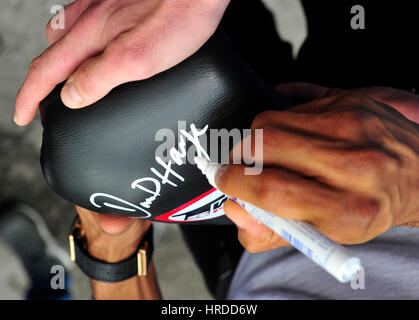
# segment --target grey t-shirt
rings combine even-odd
[[[347,247],[362,260],[363,270],[352,282],[342,284],[302,254],[292,247],[287,247],[256,254],[244,253],[236,270],[228,295],[228,299],[419,299],[419,228],[394,227],[373,240],[364,244]]]

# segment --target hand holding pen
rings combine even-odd
[[[406,151],[418,149],[418,126],[415,122],[417,96],[398,90],[369,88],[345,91],[304,84],[281,86],[280,93],[294,95],[311,102],[283,111],[271,111],[260,114],[253,122],[252,129],[263,129],[263,172],[257,176],[244,175],[244,165],[230,165],[216,175],[216,185],[223,193],[242,200],[268,212],[289,220],[306,222],[335,242],[343,244],[358,244],[366,242],[383,233],[393,226],[417,226],[419,221],[418,184],[418,153]],[[263,224],[258,223],[248,212],[232,200],[228,200],[224,207],[226,214],[239,228],[239,239],[246,249],[252,252],[266,251],[287,244],[282,238]]]

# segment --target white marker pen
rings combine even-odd
[[[314,227],[307,223],[299,221],[284,219],[270,212],[261,209],[253,205],[232,197],[232,199],[237,203],[243,207],[247,212],[279,235],[301,252],[327,271],[338,280],[343,283],[350,281],[359,271],[361,267],[361,260],[341,245],[337,244],[314,228]],[[213,187],[217,188],[214,181],[216,173],[221,165],[207,161],[205,158],[195,157],[195,161],[198,167],[207,178],[209,182]]]

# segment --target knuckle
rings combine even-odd
[[[81,67],[77,72],[77,82],[80,86],[78,89],[81,87],[82,92],[94,92],[96,88],[96,85],[94,80],[90,72],[89,68],[85,67]]]
[[[148,53],[150,49],[148,44],[143,43],[139,45],[126,45],[121,47],[117,49],[115,53],[111,59],[114,65],[125,73],[127,73],[129,77],[136,80],[140,80],[148,78],[153,75],[154,65],[148,57]]]
[[[50,47],[45,51],[43,55],[45,55],[45,60],[46,60],[51,63],[51,62],[59,64],[63,63],[69,59],[72,55],[72,53],[68,48],[66,43],[62,41],[57,41],[54,45]]]
[[[144,56],[144,52],[145,50],[144,46],[143,46],[137,45],[139,46],[125,46],[122,50],[120,56],[120,58],[123,64],[127,66],[138,65],[139,60]]]
[[[92,5],[94,6],[89,7],[85,12],[81,14],[77,21],[76,28],[78,30],[83,31],[90,30],[90,29],[94,24],[96,19],[98,19],[97,15],[96,11],[97,13],[96,5]],[[97,24],[97,20],[96,21]]]
[[[31,61],[29,68],[29,72],[34,73],[38,73],[40,72],[42,68],[41,69],[42,62],[42,58],[43,57],[39,56],[35,58]]]
[[[341,203],[340,214],[333,220],[337,223],[329,224],[324,223],[319,229],[326,234],[333,240],[339,243],[350,244],[362,243],[371,239],[378,234],[377,230],[385,230],[378,224],[383,224],[387,225],[389,221],[384,221],[379,218],[382,206],[380,202],[373,198],[357,197],[349,197]]]
[[[403,163],[398,156],[389,153],[378,147],[365,151],[367,160],[367,166],[369,165],[380,177],[384,175],[388,176],[388,174],[392,174],[400,172]]]
[[[361,139],[366,137],[367,131],[370,125],[366,123],[370,120],[370,115],[361,108],[356,109],[354,108],[348,108],[332,115],[333,121],[333,129],[339,134],[344,136],[348,136]]]
[[[400,158],[392,156],[386,154],[384,165],[384,169],[385,169],[387,173],[392,174],[399,174],[400,171],[403,167],[403,162]]]
[[[366,198],[355,203],[351,212],[353,221],[358,231],[359,236],[364,236],[368,234],[371,230],[380,212],[381,208],[380,202],[374,199],[370,198]]]
[[[278,240],[277,236],[278,235],[271,230],[267,229],[266,234],[266,235],[264,238],[264,244],[266,248],[275,247],[280,243],[280,240]]]
[[[108,7],[107,0],[102,1],[98,1],[91,4],[78,18],[77,22],[77,26],[79,30],[85,32],[98,25],[103,19],[107,14],[107,12],[111,12]]]
[[[351,107],[364,106],[369,103],[369,102],[368,98],[364,95],[356,92],[345,91],[337,95],[335,101],[344,106]]]
[[[269,205],[273,203],[277,206],[281,206],[283,202],[284,197],[284,193],[281,189],[281,185],[277,176],[271,172],[265,170],[265,174],[261,175],[259,181],[257,188],[256,193],[260,201],[264,204]]]
[[[364,147],[345,151],[339,157],[339,166],[343,169],[345,174],[352,179],[357,179],[358,185],[364,188],[381,188],[383,178],[397,174],[401,165],[400,160],[387,153],[379,147]]]
[[[47,56],[47,51],[45,51],[42,55],[35,58],[31,61],[28,72],[28,78],[37,79],[35,80],[40,81],[45,84],[50,84],[51,80],[46,67],[45,62],[48,61]]]
[[[342,95],[343,96],[349,92],[344,89],[338,88],[329,88],[326,93],[325,96],[329,97]]]
[[[278,145],[279,137],[280,132],[279,129],[269,128],[271,127],[266,127],[264,128],[263,129],[263,144],[264,150],[268,151],[269,150],[276,150]]]
[[[361,139],[365,138],[370,130],[380,124],[380,121],[373,112],[368,109],[368,106],[372,103],[367,96],[358,93],[350,92],[346,92],[337,96],[337,97],[327,108],[330,112],[326,115],[331,118],[332,123],[332,127],[338,134],[355,138]],[[339,105],[339,109],[335,108]]]
[[[239,232],[238,237],[239,241],[244,248],[249,252],[252,253],[256,253],[261,251],[260,247],[258,243],[252,239],[249,239],[243,235],[243,232]]]
[[[381,172],[384,168],[387,161],[388,157],[385,152],[378,148],[366,148],[356,152],[357,161],[357,165],[359,165],[364,171],[368,171],[374,173],[378,171]]]
[[[267,121],[272,118],[272,117],[275,112],[273,111],[264,111],[256,116],[252,122],[251,127],[251,129],[255,129],[262,128]]]

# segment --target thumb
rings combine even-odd
[[[228,218],[236,224],[238,229],[238,238],[243,247],[249,252],[252,253],[267,251],[280,247],[289,245],[290,244],[270,229],[254,218],[236,203],[231,200],[227,200],[224,204],[224,210]]]
[[[114,88],[121,84],[136,80],[140,80],[145,79],[151,76],[149,67],[150,61],[145,57],[140,56],[139,52],[127,47],[121,39],[110,44],[102,54],[88,59],[82,63],[72,76],[68,79],[61,92],[61,98],[63,102],[67,107],[75,109],[82,108],[92,104],[104,97]]]

